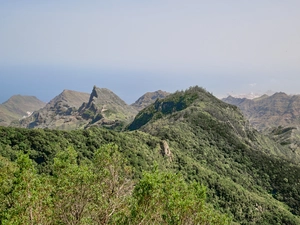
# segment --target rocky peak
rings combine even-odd
[[[79,113],[84,119],[89,121],[89,125],[98,125],[103,126],[103,125],[111,127],[118,126],[123,123],[128,123],[126,122],[132,121],[137,112],[133,107],[128,105],[119,97],[114,93],[108,89],[104,88],[99,88],[94,86],[92,91],[88,102],[83,104],[79,109]]]
[[[98,89],[100,88],[98,88],[94,85],[93,89],[90,95],[89,102],[89,103],[93,101],[93,99],[98,98],[97,88]]]

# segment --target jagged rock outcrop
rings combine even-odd
[[[161,152],[162,156],[164,157],[168,157],[170,160],[172,157],[172,153],[168,144],[167,141],[163,140],[160,142]]]
[[[134,107],[127,105],[124,101],[111,91],[105,88],[99,88],[94,86],[88,102],[83,104],[79,109],[79,114],[85,119],[89,121],[88,126],[95,125],[110,127],[114,128],[115,127],[119,127],[123,125],[132,121],[137,113],[137,111]]]

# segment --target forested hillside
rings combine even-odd
[[[0,178],[1,189],[0,194],[0,218],[1,224],[198,224],[230,224],[231,219],[227,216],[221,214],[210,205],[206,203],[206,188],[197,182],[186,181],[182,175],[167,170],[165,164],[169,160],[163,158],[159,153],[159,140],[140,133],[125,135],[119,135],[111,131],[96,129],[86,131],[68,132],[44,130],[30,130],[10,128],[1,128],[1,135]],[[118,143],[124,147],[122,149],[115,144],[105,144],[108,143]]]
[[[177,92],[155,102],[140,112],[125,131],[115,131],[97,127],[91,127],[85,130],[62,131],[45,129],[0,128],[1,185],[6,188],[1,189],[1,218],[4,224],[42,223],[49,224],[207,224],[300,224],[300,167],[292,152],[251,128],[237,107],[224,103],[202,88],[194,87],[185,91]]]

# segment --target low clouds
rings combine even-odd
[[[250,87],[254,87],[258,84],[254,83],[249,84]]]

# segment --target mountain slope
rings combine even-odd
[[[249,120],[249,121],[255,128],[259,130],[263,130],[267,128],[281,126],[285,127],[288,126],[300,126],[300,95],[296,95],[290,96],[284,93],[280,92],[270,96],[265,95],[258,98],[252,100],[248,99],[238,99],[230,96],[224,99],[222,99],[224,102],[238,106]]]
[[[54,128],[63,129],[68,129],[73,128],[80,127],[81,121],[76,118],[77,110],[83,103],[89,99],[89,94],[85,93],[68,90],[64,90],[64,91],[49,102],[46,106],[39,110],[33,113],[31,116],[20,121],[20,126],[30,128],[49,128],[56,129]]]
[[[274,95],[270,96],[265,95],[258,98],[252,100],[248,99],[240,99],[229,96],[222,101],[238,106],[242,111],[251,124],[257,129],[267,134],[274,140],[281,145],[286,146],[299,158],[300,154],[300,95],[289,96],[284,93],[275,93]]]
[[[39,109],[45,106],[45,103],[33,96],[32,96],[13,95],[9,100],[0,105],[0,125],[4,126],[8,126],[13,120],[18,120]]]
[[[72,110],[69,114],[78,116],[89,129],[72,130],[68,132],[55,130],[0,128],[0,154],[11,159],[16,159],[17,151],[21,150],[29,154],[30,158],[35,160],[40,171],[51,173],[51,166],[53,158],[57,151],[63,151],[70,145],[78,151],[78,162],[82,159],[91,158],[97,149],[108,143],[118,144],[120,153],[124,155],[134,168],[136,179],[140,178],[143,170],[149,170],[153,167],[181,174],[188,181],[194,181],[206,185],[208,203],[221,213],[225,213],[232,217],[234,224],[300,224],[300,169],[299,162],[295,153],[253,129],[237,107],[220,101],[202,88],[194,87],[184,91],[179,91],[155,102],[139,112],[133,122],[129,124],[126,131],[118,132],[93,126],[93,124],[103,124],[103,120],[109,120],[113,123],[125,118],[122,112],[126,111],[126,105],[106,89],[94,88],[88,102],[83,104],[79,110]],[[112,109],[119,113],[110,117],[106,116],[105,112]],[[68,115],[68,110],[61,110],[63,115]],[[288,130],[275,132],[290,132]]]
[[[158,90],[159,91],[152,92],[148,92],[146,93],[138,99],[138,100],[134,102],[136,103],[130,104],[139,111],[143,109],[151,104],[155,102],[156,99],[162,99],[169,95],[170,93],[164,91]]]
[[[219,100],[201,88],[195,87],[183,92],[178,92],[154,103],[140,112],[128,127],[129,130],[138,130],[148,133],[169,143],[170,150],[173,158],[173,168],[180,171],[190,180],[198,180],[208,186],[211,191],[209,195],[210,200],[218,208],[234,217],[234,221],[244,224],[259,224],[263,223],[272,224],[276,223],[283,224],[295,224],[293,214],[297,214],[299,222],[300,213],[299,208],[300,196],[297,190],[300,190],[300,168],[294,160],[296,155],[288,149],[277,144],[273,141],[250,127],[240,111],[236,106],[227,104]]]

